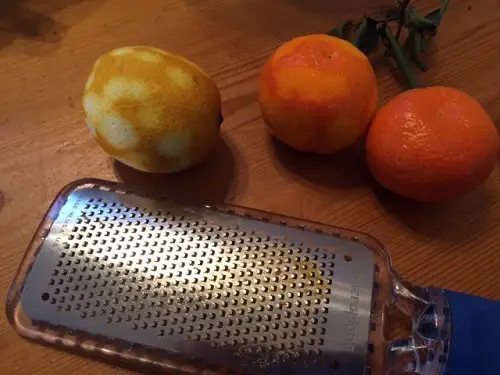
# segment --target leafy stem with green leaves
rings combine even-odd
[[[411,63],[415,64],[421,71],[425,71],[429,68],[422,62],[420,55],[425,51],[426,45],[430,39],[434,37],[451,0],[441,0],[441,7],[425,15],[411,5],[411,0],[398,0],[395,8],[378,18],[366,17],[360,22],[354,22],[350,20],[343,21],[339,26],[327,34],[348,40],[367,55],[375,51],[381,40],[385,47],[387,56],[392,57],[402,72],[409,89],[418,87],[417,79],[411,67]],[[399,42],[404,30],[407,36],[404,43]],[[394,35],[391,26],[396,23],[396,32]]]

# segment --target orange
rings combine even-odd
[[[477,100],[460,90],[444,87],[429,87],[405,92],[394,98],[381,108],[374,118],[367,137],[367,160],[371,171],[378,182],[387,188],[401,195],[418,201],[433,202],[448,200],[471,191],[485,182],[494,168],[500,144],[498,133],[490,117]]]
[[[89,129],[103,150],[118,160],[136,169],[149,172],[174,172],[193,166],[208,157],[218,140],[221,120],[221,96],[214,82],[201,68],[184,58],[156,48],[145,46],[135,46],[115,49],[101,56],[95,63],[87,81],[83,97],[83,104]]]
[[[263,118],[267,126],[275,137],[297,150],[321,154],[329,154],[338,152],[352,145],[365,131],[376,110],[377,100],[377,84],[375,74],[367,57],[353,45],[341,39],[325,35],[307,35],[287,42],[276,50],[264,66],[261,74],[259,86],[259,102]]]

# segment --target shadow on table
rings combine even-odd
[[[374,192],[377,199],[386,212],[394,217],[405,226],[419,233],[429,237],[441,239],[455,243],[459,243],[480,235],[491,221],[489,217],[490,209],[490,201],[486,187],[482,187],[468,194],[445,203],[424,203],[411,200],[397,195],[389,191],[380,185],[374,183]]]
[[[281,142],[270,136],[271,150],[273,150],[276,156],[275,160],[286,170],[303,179],[316,185],[320,185],[331,188],[352,188],[366,183],[370,181],[369,174],[365,159],[364,145],[365,139],[360,139],[357,143],[341,153],[334,155],[318,155],[300,152],[294,150]]]
[[[8,45],[18,39],[27,39],[41,42],[54,48],[61,42],[63,35],[74,23],[67,25],[58,21],[54,18],[54,14],[67,8],[70,8],[84,3],[89,5],[73,13],[77,16],[74,21],[88,16],[89,12],[102,4],[106,0],[46,0],[42,1],[30,0],[2,0],[0,3],[0,48]]]
[[[186,170],[169,174],[158,174],[142,172],[129,167],[119,162],[114,162],[115,176],[128,187],[134,190],[144,194],[201,204],[208,204],[223,203],[230,191],[235,175],[235,165],[233,151],[225,140],[221,139],[217,148],[207,160],[198,165]]]

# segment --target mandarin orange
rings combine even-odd
[[[353,45],[341,39],[325,35],[310,35],[292,39],[277,49],[264,66],[261,74],[259,86],[259,102],[263,118],[267,126],[275,137],[297,150],[322,154],[336,153],[352,145],[365,131],[376,110],[377,100],[377,83],[374,71],[367,57]]]
[[[401,195],[415,200],[427,202],[436,202],[448,200],[473,190],[485,182],[494,168],[500,145],[498,133],[490,117],[478,101],[463,91],[446,87],[429,87],[405,92],[394,98],[381,108],[374,118],[367,137],[367,159],[370,170],[381,185]]]

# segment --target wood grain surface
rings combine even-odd
[[[256,85],[260,67],[273,50],[291,37],[328,30],[342,18],[374,13],[392,1],[356,0],[344,2],[329,0],[27,0],[2,0],[0,6],[0,302],[5,303],[8,289],[37,224],[60,188],[77,178],[92,177],[124,181],[132,186],[154,185],[159,191],[181,198],[204,202],[223,201],[364,231],[380,239],[391,251],[396,268],[412,282],[454,289],[500,300],[500,170],[499,166],[484,187],[456,201],[443,205],[417,204],[395,196],[378,187],[367,173],[362,147],[356,147],[339,156],[318,158],[295,153],[272,140],[263,125],[256,100]],[[152,45],[183,55],[199,64],[214,77],[222,93],[224,117],[222,145],[208,162],[190,171],[163,177],[141,174],[116,164],[100,150],[85,126],[81,102],[81,93],[92,63],[101,54],[114,47],[138,44]],[[496,122],[500,125],[500,6],[498,0],[453,0],[436,40],[425,57],[432,70],[418,77],[423,84],[441,84],[463,89],[478,98]],[[126,374],[126,370],[60,352],[23,341],[10,327],[2,310],[0,314],[0,374]],[[402,90],[401,79],[394,67],[383,58],[372,61],[378,76],[381,104]],[[417,2],[425,11],[435,7],[438,0]]]

